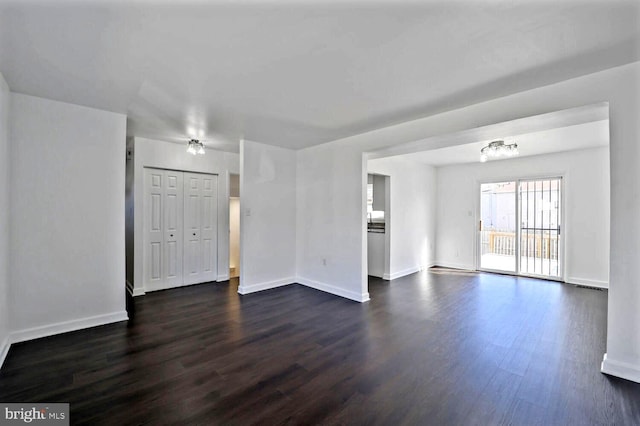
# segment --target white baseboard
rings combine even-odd
[[[126,283],[126,287],[130,295],[134,297],[141,296],[145,295],[145,290],[142,288],[135,288],[134,285],[127,280]]]
[[[144,289],[140,288],[134,288],[132,293],[131,293],[133,297],[144,296],[146,293]]]
[[[440,261],[436,261],[432,266],[436,266],[448,268],[465,270],[470,271],[474,271],[476,270],[475,266],[472,265],[455,263]]]
[[[419,266],[415,267],[409,268],[404,270],[395,272],[390,274],[383,274],[383,279],[386,280],[394,280],[420,271],[425,269]]]
[[[205,283],[186,283],[182,282],[182,283],[167,285],[162,283],[156,284],[150,283],[145,285],[144,289],[140,289],[142,293],[137,295],[143,295],[147,293],[158,291],[168,290],[173,289],[195,285],[203,284]],[[133,295],[136,296],[136,294]]]
[[[640,384],[640,366],[634,365],[628,363],[612,360],[611,360],[605,352],[601,366],[601,372],[606,374],[611,375],[635,382]]]
[[[221,274],[223,275],[218,275],[216,281],[220,282],[221,281],[228,281],[230,278],[230,274]]]
[[[298,283],[306,286],[312,288],[325,292],[339,296],[362,303],[370,301],[370,297],[368,292],[364,293],[359,293],[346,290],[324,283],[319,282],[315,281],[302,277],[298,277],[296,281]]]
[[[609,286],[607,281],[592,280],[588,279],[573,277],[569,277],[566,279],[566,283],[585,286],[591,287],[608,289]]]
[[[108,324],[116,322],[128,320],[128,316],[126,311],[112,313],[84,318],[38,327],[12,332],[9,339],[12,344],[24,341],[31,340],[54,335]]]
[[[1,368],[8,354],[10,346],[10,335],[8,335],[0,345],[0,368]]]
[[[292,277],[279,280],[272,281],[249,285],[242,285],[238,287],[238,294],[244,295],[260,291],[262,291],[287,285],[292,284],[296,282],[295,278]]]

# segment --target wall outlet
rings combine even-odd
[[[327,260],[326,258],[322,258],[322,265],[325,266],[327,265]]]
[[[245,211],[245,216],[251,216],[251,212],[252,213],[250,208],[246,208]]]

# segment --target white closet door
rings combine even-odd
[[[163,190],[165,178],[164,172],[160,170],[145,169],[145,189],[144,248],[144,283],[145,289],[154,289],[158,286],[162,286],[163,276],[162,247],[164,235],[163,230]]]
[[[203,263],[202,267],[203,277],[205,281],[217,281],[217,176],[211,175],[202,175],[202,191],[201,195],[202,211],[201,235]]]
[[[164,254],[163,259],[164,263],[163,267],[164,281],[166,287],[174,287],[183,285],[183,173],[174,171],[165,171],[164,218]]]
[[[146,290],[156,290],[183,285],[183,191],[183,172],[178,172],[153,169],[145,169],[145,190],[146,194],[145,217],[145,248],[144,252],[145,274],[144,285]]]
[[[192,284],[216,280],[217,268],[216,262],[217,258],[217,177],[213,175],[208,175],[193,173],[184,173],[184,284]]]

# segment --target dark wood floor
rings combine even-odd
[[[427,424],[442,425],[541,424],[640,424],[640,385],[601,374],[599,368],[605,348],[607,293],[558,283],[496,275],[431,270],[390,282],[370,278],[371,303],[360,304],[297,285],[239,297],[236,283],[207,284],[148,294],[135,300],[136,316],[130,321],[14,345],[0,373],[0,402],[71,402],[72,424]]]

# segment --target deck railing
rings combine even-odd
[[[547,231],[534,231],[536,232],[524,233],[521,236],[521,255],[526,256],[547,259],[558,260],[558,234]],[[497,231],[481,231],[482,254],[495,254],[515,256],[516,244],[516,234],[513,232]]]

